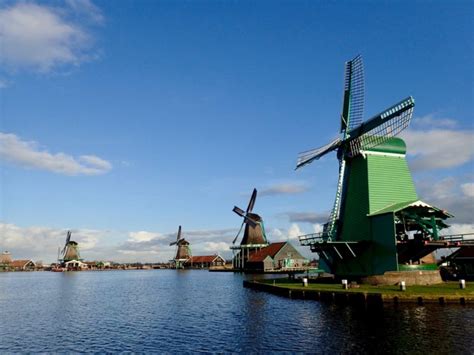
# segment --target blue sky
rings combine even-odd
[[[344,62],[360,53],[365,61],[366,119],[411,94],[416,100],[414,119],[406,136],[410,161],[420,197],[455,214],[455,231],[474,230],[472,216],[474,207],[473,72],[473,4],[467,1],[364,1],[360,2],[282,1],[106,1],[71,0],[65,1],[5,1],[0,3],[0,174],[0,249],[10,249],[18,257],[52,259],[68,228],[83,246],[83,257],[122,260],[166,261],[174,252],[166,244],[181,223],[196,253],[225,253],[241,221],[231,210],[235,204],[244,209],[254,186],[260,191],[255,210],[263,216],[271,240],[279,240],[316,230],[332,204],[337,177],[337,160],[333,155],[295,172],[296,153],[322,145],[337,136],[341,106]]]

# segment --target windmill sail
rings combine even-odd
[[[183,268],[184,264],[191,256],[190,243],[186,239],[182,237],[182,228],[180,224],[176,237],[176,240],[170,243],[170,246],[176,245],[175,256],[173,260],[175,269]]]
[[[258,190],[254,189],[251,196],[247,209],[244,211],[238,207],[234,205],[233,211],[238,215],[243,218],[241,226],[237,234],[232,243],[235,244],[245,224],[244,234],[240,245],[245,245],[258,244],[258,245],[267,243],[262,218],[258,214],[252,213],[256,200]]]
[[[176,241],[170,243],[169,245],[172,246],[178,244],[181,236],[181,224],[178,229],[177,238],[176,236]]]
[[[364,73],[363,62],[360,54],[353,59],[345,63],[345,76],[344,85],[343,108],[341,116],[341,125],[340,132],[343,133],[357,126],[362,122],[364,107]]]
[[[341,139],[337,138],[337,139],[322,147],[314,149],[300,153],[298,157],[296,169],[308,164],[315,160],[320,158],[326,154],[338,148],[341,143]]]
[[[80,256],[79,252],[78,243],[74,241],[71,240],[71,231],[68,231],[66,241],[61,253],[63,261],[80,260]]]
[[[384,143],[390,138],[396,136],[401,132],[408,127],[412,117],[415,101],[411,96],[394,105],[365,122],[349,132],[349,156],[353,157],[358,154],[360,150],[373,148]]]
[[[339,163],[339,174],[335,200],[328,221],[325,226],[323,236],[330,239],[337,234],[337,223],[345,198],[345,190],[344,186],[350,168],[347,164],[347,160],[355,157],[363,151],[377,147],[407,128],[412,116],[414,105],[414,99],[409,97],[396,104],[365,122],[362,122],[364,109],[364,72],[362,58],[360,55],[345,63],[345,79],[340,131],[343,136],[322,147],[304,152],[299,154],[296,166],[297,169],[318,159],[330,152],[336,150]]]

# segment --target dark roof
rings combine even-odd
[[[459,250],[452,254],[452,258],[454,259],[463,258],[467,258],[471,259],[474,258],[474,247],[462,247],[464,248],[460,248]]]
[[[189,263],[211,263],[215,261],[215,259],[221,258],[220,259],[224,260],[223,258],[218,255],[209,255],[207,256],[192,256],[188,262]]]
[[[275,256],[287,242],[280,242],[276,243],[273,243],[264,248],[261,249],[251,254],[248,260],[248,262],[262,262],[268,256],[274,258]]]

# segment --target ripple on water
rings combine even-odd
[[[376,352],[397,353],[448,352],[465,353],[474,348],[474,308],[466,307],[415,306],[389,307],[380,312],[372,312],[311,301],[292,300],[242,288],[243,275],[200,271],[153,270],[149,271],[123,271],[68,273],[0,273],[0,352],[117,352],[124,351],[147,352],[158,351],[181,352],[197,351],[208,352],[268,352],[273,351],[327,353],[357,353]]]

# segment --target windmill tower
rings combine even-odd
[[[181,238],[181,226],[179,226],[176,241],[170,243],[170,246],[176,245],[176,249],[175,258],[172,260],[176,269],[179,269],[184,267],[185,262],[189,260],[190,259],[192,254],[191,255],[190,243],[183,238]]]
[[[1,254],[0,255],[0,264],[10,264],[12,261],[11,253],[9,251],[5,251]]]
[[[254,189],[248,204],[246,211],[243,210],[236,206],[232,209],[235,213],[243,218],[241,226],[237,234],[232,243],[231,248],[233,252],[233,268],[242,270],[245,269],[245,264],[251,254],[256,251],[269,245],[266,237],[263,219],[257,214],[252,212],[254,207],[257,195],[257,190]],[[236,242],[243,228],[244,228],[244,233],[240,245],[235,245]]]
[[[408,97],[371,118],[363,123],[364,91],[364,72],[362,59],[360,55],[345,63],[345,75],[342,111],[340,119],[340,137],[322,147],[301,153],[298,158],[296,170],[324,156],[332,151],[336,151],[339,164],[339,172],[335,200],[327,222],[321,234],[300,236],[301,245],[309,245],[312,251],[317,252],[328,271],[340,276],[364,276],[382,274],[387,271],[398,271],[403,263],[416,261],[437,247],[411,242],[407,233],[424,233],[437,240],[438,230],[447,226],[443,220],[451,216],[445,212],[418,200],[417,195],[405,156],[406,148],[404,141],[396,136],[409,126],[415,103],[413,97]],[[397,238],[404,232],[406,239]]]
[[[81,260],[79,251],[78,244],[77,242],[71,240],[71,231],[67,231],[67,235],[66,239],[65,244],[60,254],[62,262],[65,263],[74,260],[80,261]]]

